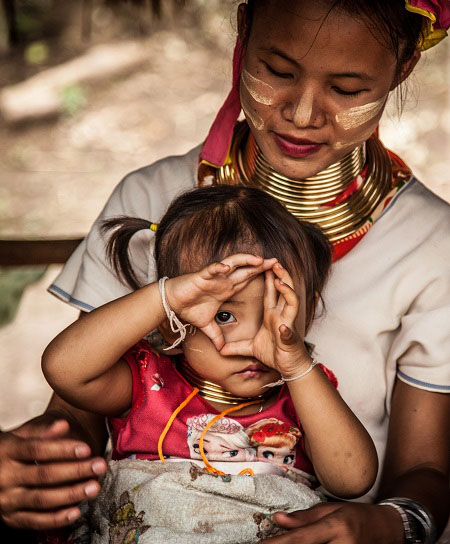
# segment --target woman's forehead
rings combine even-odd
[[[395,67],[395,56],[388,46],[385,38],[377,33],[375,27],[369,27],[369,22],[338,9],[332,9],[333,2],[319,0],[312,2],[304,0],[269,0],[264,3],[264,8],[256,11],[248,46],[250,52],[282,57],[288,62],[296,63],[303,67],[311,64],[329,74],[340,73],[362,73],[376,78],[377,73],[385,71],[388,66]]]

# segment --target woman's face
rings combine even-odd
[[[240,88],[242,106],[256,140],[266,158],[279,173],[298,179],[312,176],[340,159],[373,133],[381,116],[395,77],[396,63],[395,56],[386,46],[380,36],[373,35],[362,21],[335,9],[326,16],[330,8],[329,2],[322,0],[309,1],[303,0],[269,0],[256,12],[248,41]],[[239,7],[239,27],[242,38],[245,33],[245,4]]]

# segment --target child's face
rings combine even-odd
[[[372,34],[363,21],[336,10],[326,16],[332,2],[320,0],[312,2],[304,0],[269,0],[266,7],[257,11],[252,26],[240,85],[242,106],[259,147],[273,167],[282,174],[298,179],[310,176],[331,165],[368,138],[374,131],[382,114],[388,94],[393,86],[396,68],[396,57],[385,45],[382,37]],[[245,9],[241,4],[239,9],[240,31],[242,35]]]
[[[206,380],[214,382],[233,394],[240,396],[257,396],[266,390],[261,388],[266,384],[279,380],[279,374],[252,357],[238,356],[223,356],[218,353],[210,339],[198,329],[194,335],[188,334],[183,344],[183,350],[186,358],[191,367]],[[216,315],[216,319],[223,331],[225,342],[230,342],[254,338],[262,323],[263,315],[264,275],[260,275],[251,282],[231,299],[223,304]],[[295,287],[300,300],[300,309],[296,324],[297,330],[303,335],[305,331],[305,320],[304,289]]]

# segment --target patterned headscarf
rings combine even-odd
[[[424,51],[434,46],[447,36],[446,30],[450,27],[450,0],[405,0],[405,6],[407,10],[425,17],[426,22],[426,26],[423,38],[418,45],[419,51]]]
[[[226,163],[233,135],[234,128],[241,111],[240,93],[239,88],[244,56],[244,50],[241,42],[238,36],[233,57],[233,79],[232,88],[211,127],[200,156],[202,162],[218,167]],[[425,17],[426,21],[426,28],[423,38],[418,45],[419,51],[424,51],[435,45],[448,35],[446,31],[450,26],[450,0],[405,0],[405,6],[407,10]]]

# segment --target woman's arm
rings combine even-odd
[[[385,462],[379,492],[379,499],[391,497],[407,497],[415,500],[424,506],[432,513],[440,534],[445,527],[450,511],[449,479],[450,473],[450,395],[422,390],[408,385],[397,379],[394,389]]]
[[[397,380],[393,395],[387,447],[380,490],[378,498],[403,497],[415,500],[427,508],[436,522],[438,536],[444,530],[450,511],[449,487],[450,413],[450,395],[429,392],[415,388]],[[392,507],[351,503],[331,503],[316,506],[309,510],[287,514],[277,513],[274,518],[279,525],[290,530],[283,535],[265,540],[269,544],[319,544],[325,541],[330,543],[399,544],[404,543],[404,528],[399,514]]]

